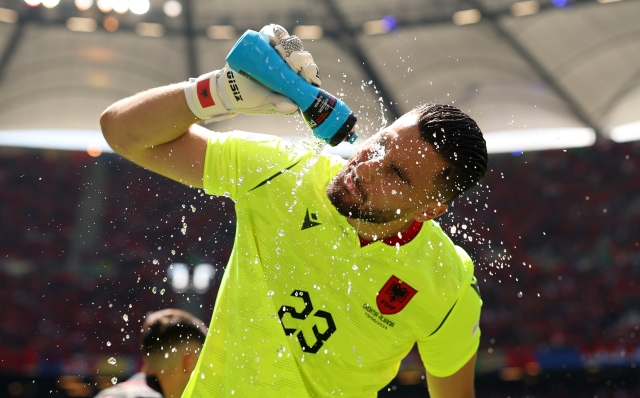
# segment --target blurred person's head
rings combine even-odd
[[[201,320],[189,313],[178,309],[164,309],[147,315],[143,324],[141,334],[141,342],[143,354],[143,370],[146,374],[156,376],[166,398],[175,397],[180,397],[196,364],[207,334],[207,328]]]

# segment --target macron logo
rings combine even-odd
[[[317,226],[322,224],[318,222],[317,213],[309,213],[309,208],[308,210],[307,208],[305,217],[302,226],[301,230],[303,230]]]

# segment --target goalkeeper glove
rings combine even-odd
[[[298,110],[298,106],[286,97],[272,91],[261,84],[233,70],[226,64],[223,69],[211,72],[196,78],[192,78],[184,88],[186,99],[190,109],[195,116],[208,122],[218,121],[233,117],[239,113],[248,114],[277,114],[292,115]]]
[[[310,53],[304,50],[301,39],[294,35],[290,36],[286,30],[281,25],[271,24],[261,28],[260,34],[265,37],[271,46],[274,47],[286,62],[296,73],[310,83],[318,87],[321,87],[321,80],[319,76],[319,70]]]

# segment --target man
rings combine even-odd
[[[216,134],[194,123],[201,119],[218,119],[240,113],[290,113],[295,104],[225,67],[189,82],[153,89],[115,103],[102,114],[101,121],[104,136],[115,151],[143,167],[213,195],[227,195],[236,201],[237,225],[235,245],[216,302],[209,335],[184,397],[320,397],[334,395],[349,397],[372,397],[396,375],[401,360],[417,342],[425,367],[431,397],[473,398],[473,377],[480,332],[478,328],[481,303],[469,256],[451,242],[433,219],[447,211],[446,203],[482,180],[487,168],[486,145],[476,123],[458,109],[443,104],[417,107],[363,143],[348,161],[333,156],[291,152],[278,138],[241,132]],[[232,74],[245,102],[235,101],[225,78]],[[304,71],[317,69],[310,63],[293,68],[309,82],[315,81]],[[200,101],[199,94],[211,95],[212,101]]]
[[[183,392],[191,374],[196,365],[199,354],[207,334],[207,329],[203,322],[191,314],[177,309],[165,309],[147,315],[143,324],[141,334],[141,344],[143,352],[141,372],[136,374],[126,381],[115,386],[101,391],[95,398],[161,398],[180,397]]]

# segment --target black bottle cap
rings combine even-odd
[[[347,140],[355,133],[354,129],[353,129],[357,121],[357,117],[351,112],[344,124],[341,127],[333,136],[329,142],[329,145],[334,146],[338,145],[342,142]]]

